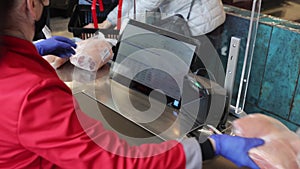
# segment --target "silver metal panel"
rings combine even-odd
[[[225,111],[229,111],[230,106],[232,97],[232,95],[234,84],[236,72],[237,64],[239,53],[241,39],[236,37],[231,37],[231,41],[230,46],[228,58],[227,67],[225,79],[224,87],[227,91],[227,102],[226,100],[227,110]]]
[[[149,97],[111,80],[109,76],[110,67],[108,63],[97,72],[89,72],[78,68],[74,68],[69,62],[61,68],[57,70],[59,76],[72,90],[74,94],[82,92],[86,94],[108,108],[119,114],[160,138],[164,140],[169,140],[180,139],[186,136],[188,132],[199,126],[193,126],[194,122],[188,114],[166,106],[163,111],[161,109],[162,105],[159,101],[151,100],[152,108],[146,113],[144,113],[145,108],[149,107]],[[140,111],[133,112],[131,108],[135,108]],[[148,122],[142,122],[146,119],[149,119]],[[128,99],[130,99],[130,106],[128,103]]]

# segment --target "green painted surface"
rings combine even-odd
[[[274,27],[270,41],[267,59],[264,76],[262,84],[261,93],[259,101],[259,105],[260,107],[286,119],[287,119],[291,110],[291,106],[296,87],[299,71],[299,67],[300,61],[299,57],[300,38],[300,34],[282,28]]]
[[[300,24],[269,16],[262,15],[258,29],[255,49],[253,58],[253,62],[249,85],[245,107],[245,111],[249,113],[254,113],[259,112],[273,117],[279,120],[294,131],[300,126],[300,50]],[[242,40],[235,83],[234,87],[232,105],[235,105],[243,62],[247,38],[249,22],[249,18],[244,10],[239,11],[237,8],[230,10],[227,9],[227,19],[224,25],[224,30],[223,35],[226,35],[228,38],[224,44],[229,45],[230,37],[235,36],[240,37]],[[224,63],[226,66],[227,57],[221,55]],[[233,11],[233,15],[229,13]]]

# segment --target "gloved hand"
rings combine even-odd
[[[72,56],[72,54],[76,54],[75,53],[74,47],[75,48],[78,46],[73,41],[67,38],[60,36],[54,36],[52,37],[35,43],[35,45],[40,55],[44,56],[45,55],[49,55],[49,54],[58,56],[59,57],[64,58]]]
[[[252,169],[259,169],[259,168],[250,158],[248,154],[248,151],[252,148],[262,145],[265,142],[261,139],[255,138],[247,138],[236,136],[232,136],[224,134],[222,135],[211,135],[210,137],[215,143],[215,151],[216,155],[220,155],[228,159],[238,166],[238,167],[247,166],[245,167],[250,167]]]

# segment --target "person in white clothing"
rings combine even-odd
[[[134,12],[134,0],[123,0],[122,9],[122,18],[127,18],[134,19],[134,13],[136,13],[136,20],[141,20],[142,22],[145,17],[145,13],[148,12],[159,10],[162,15],[162,18],[166,18],[173,15],[178,14],[182,15],[185,20],[187,20],[187,16],[190,10],[191,4],[192,6],[190,16],[188,20],[188,25],[190,29],[192,36],[197,36],[206,34],[211,32],[224,23],[226,17],[221,0],[194,0],[194,3],[192,5],[192,0],[136,0],[136,12]],[[106,20],[99,25],[100,28],[108,28],[117,24],[118,6],[108,14],[108,15]]]
[[[182,34],[185,36],[190,36],[195,39],[197,39],[200,43],[199,49],[197,55],[191,64],[190,70],[195,74],[211,79],[221,85],[224,85],[225,74],[224,67],[220,59],[219,52],[221,43],[220,38],[220,34],[223,28],[221,25],[225,22],[226,16],[222,1],[220,0],[123,0],[122,6],[121,31],[126,26],[125,22],[129,19],[135,19],[135,20],[151,24],[147,20],[147,13],[152,13],[152,18],[156,18],[157,11],[159,11],[159,15],[161,19],[164,19],[178,14],[182,16],[187,22],[189,30],[189,35],[183,34],[182,30],[176,31],[172,30],[177,26],[173,25],[172,29],[166,28],[167,30]],[[101,29],[106,29],[114,27],[117,25],[118,18],[119,6],[116,6],[108,15],[106,20],[97,25]],[[93,22],[91,24],[84,28],[93,28]],[[161,27],[161,25],[157,25],[155,26]]]

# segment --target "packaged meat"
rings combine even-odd
[[[257,164],[261,169],[300,169],[300,137],[296,133],[291,131],[284,125],[279,121],[269,116],[261,114],[252,114],[236,120],[233,123],[234,133],[239,136],[248,137],[254,137],[263,139],[266,143],[264,145],[250,150],[250,156]]]
[[[57,56],[53,55],[46,55],[42,57],[55,69],[58,69],[60,67],[70,59],[66,58],[61,58]]]
[[[85,70],[92,71],[96,71],[105,64],[113,57],[112,46],[112,45],[105,40],[104,35],[99,35],[79,42],[77,43],[76,54],[74,55],[70,58],[70,62],[77,67],[78,67]]]

